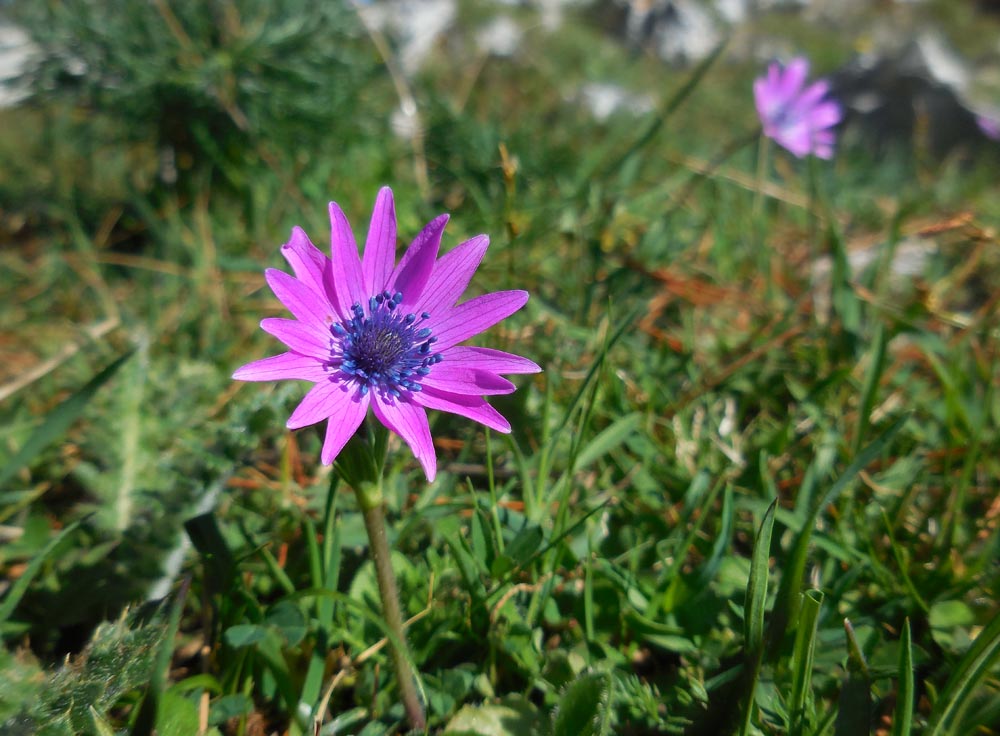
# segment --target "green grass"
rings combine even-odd
[[[288,39],[227,18],[233,36],[215,37],[197,11],[181,3],[178,20],[204,55],[231,53],[265,76],[264,96],[249,73],[238,92],[249,123],[185,141],[84,86],[0,114],[0,320],[0,485],[0,732],[16,734],[312,734],[390,734],[403,727],[362,520],[352,494],[318,464],[320,434],[283,428],[303,386],[233,383],[231,370],[276,349],[256,323],[283,312],[262,280],[293,224],[326,241],[326,201],[337,199],[360,234],[379,185],[392,184],[404,241],[439,211],[452,212],[443,247],[487,231],[493,244],[469,291],[528,288],[530,303],[480,343],[525,354],[545,368],[495,403],[515,428],[508,438],[446,414],[432,417],[441,473],[430,486],[405,448],[391,443],[385,487],[394,557],[411,647],[434,734],[853,734],[860,728],[938,736],[1000,731],[998,379],[996,151],[982,151],[978,162],[930,160],[923,150],[881,162],[851,145],[814,169],[774,150],[764,183],[757,178],[755,145],[742,146],[705,175],[699,169],[756,126],[749,85],[756,70],[722,57],[693,76],[628,52],[577,16],[555,37],[530,28],[518,59],[455,64],[442,48],[412,85],[421,106],[429,190],[423,198],[409,143],[389,131],[396,92],[378,54],[356,23],[339,26],[325,53],[344,67],[316,77],[318,38],[302,27],[281,75],[268,67]],[[621,79],[657,100],[655,113],[596,122],[572,99],[580,83]],[[923,276],[896,278],[890,254],[916,243],[934,246]],[[191,157],[172,182],[160,178],[160,146],[184,143]],[[856,277],[842,269],[847,253],[876,243],[880,256]],[[169,82],[199,100],[212,81],[183,75]],[[151,77],[178,49],[166,42],[149,49]],[[850,53],[830,37],[814,52],[831,63]],[[226,5],[253,18],[267,7],[249,1]],[[829,278],[815,281],[813,262],[829,256]],[[218,111],[200,107],[189,114],[208,125]],[[113,98],[149,89],[131,79]],[[328,127],[310,117],[326,105]]]

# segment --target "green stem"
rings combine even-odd
[[[401,697],[411,728],[421,731],[426,731],[426,717],[416,689],[415,676],[406,647],[406,640],[397,587],[391,561],[391,553],[386,533],[383,502],[380,484],[376,486],[361,485],[357,494],[370,544],[371,554],[376,573],[385,622],[390,634],[390,650],[400,689]]]

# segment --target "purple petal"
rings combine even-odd
[[[294,227],[289,241],[281,247],[282,254],[292,268],[297,278],[319,294],[325,294],[324,281],[324,275],[328,259],[321,251],[314,246],[304,231],[298,227]]]
[[[441,319],[436,321],[432,334],[439,339],[434,347],[439,352],[489,328],[524,306],[528,299],[528,292],[519,290],[489,293],[472,299],[453,308]]]
[[[429,387],[453,393],[473,395],[492,395],[512,393],[515,389],[514,383],[489,371],[457,365],[445,361],[432,367],[430,374],[422,378],[420,382],[423,387]]]
[[[403,293],[403,307],[410,307],[418,302],[434,267],[443,231],[449,219],[449,215],[443,214],[428,223],[416,237],[406,251],[389,279],[390,291]]]
[[[434,264],[429,281],[422,297],[412,310],[417,313],[426,311],[433,315],[442,313],[454,305],[467,287],[489,245],[489,238],[485,235],[480,235],[462,243],[443,256]]]
[[[833,155],[833,148],[825,145],[817,145],[814,149],[813,154],[818,158],[826,160],[832,159]]]
[[[761,78],[755,81],[753,87],[756,109],[760,119],[765,128],[773,124],[776,112],[780,107],[781,103],[775,97],[770,86],[766,80]]]
[[[334,321],[339,321],[339,317],[335,317],[332,306],[327,299],[318,295],[308,286],[285,272],[275,269],[265,269],[265,279],[275,295],[290,312],[299,320],[321,333],[329,329]]]
[[[443,351],[443,365],[457,365],[485,370],[498,374],[523,374],[540,372],[541,368],[533,362],[523,357],[498,350],[478,347],[456,346]]]
[[[372,406],[376,416],[385,426],[398,435],[407,443],[417,460],[421,463],[428,481],[432,482],[436,475],[436,456],[425,410],[420,406],[410,401],[397,400],[390,403],[376,393]]]
[[[294,380],[306,380],[317,382],[327,379],[328,373],[322,362],[313,357],[292,352],[286,352],[281,354],[249,363],[236,370],[233,375],[233,379],[245,381]]]
[[[985,115],[976,115],[975,120],[979,129],[984,135],[993,140],[1000,140],[1000,123],[997,121]]]
[[[802,158],[810,153],[812,145],[812,134],[808,126],[801,121],[795,121],[794,123],[784,126],[775,134],[774,139],[781,145],[797,157]]]
[[[783,73],[780,77],[780,93],[784,99],[790,99],[798,95],[808,75],[809,67],[809,61],[804,57],[796,57],[790,61],[783,69]]]
[[[426,408],[434,409],[451,413],[471,419],[491,428],[503,433],[509,433],[511,428],[507,420],[481,397],[455,394],[432,388],[428,388],[414,395],[414,400]]]
[[[340,207],[334,202],[330,202],[329,209],[331,224],[331,250],[332,262],[328,264],[325,281],[332,288],[335,305],[339,307],[341,314],[346,317],[351,314],[351,307],[358,303],[365,304],[369,295],[362,294],[364,287],[361,264],[356,243],[348,221]]]
[[[385,289],[394,265],[397,231],[396,216],[394,208],[393,193],[389,187],[383,187],[379,192],[374,206],[362,260],[362,269],[366,296],[371,296],[379,293]]]
[[[296,429],[314,424],[330,417],[335,424],[341,421],[342,414],[351,419],[360,408],[349,406],[353,404],[360,404],[362,418],[368,403],[368,396],[362,396],[354,387],[342,382],[331,380],[325,380],[312,387],[306,394],[285,424],[288,429]],[[358,426],[354,425],[349,431],[353,432]]]
[[[357,430],[364,419],[369,403],[369,396],[359,396],[357,391],[352,390],[350,399],[337,407],[337,413],[329,415],[324,442],[321,452],[321,462],[326,465],[331,464],[347,442]]]
[[[298,353],[310,356],[322,361],[329,359],[332,339],[329,332],[325,334],[298,321],[281,318],[266,318],[259,323],[262,329],[278,339],[294,351]]]
[[[813,83],[799,94],[795,101],[795,108],[805,114],[810,114],[812,108],[816,106],[829,92],[829,84],[824,80],[820,80]]]
[[[812,111],[809,118],[812,126],[819,129],[832,127],[838,124],[842,118],[842,111],[839,104],[831,100],[819,103]]]

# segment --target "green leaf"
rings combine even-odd
[[[156,736],[190,736],[199,732],[199,716],[197,706],[192,700],[168,690],[161,696],[156,722]]]
[[[245,694],[240,693],[222,696],[210,704],[209,725],[221,725],[230,719],[248,715],[253,712],[254,706],[253,701]]]
[[[276,628],[285,640],[288,646],[294,647],[302,641],[308,630],[308,624],[304,615],[296,603],[289,601],[279,601],[270,608],[266,614],[265,619],[266,623]]]
[[[569,685],[562,695],[553,719],[552,736],[605,736],[610,733],[610,704],[612,685],[612,679],[610,673],[590,673],[582,676]]]
[[[239,648],[251,646],[265,639],[267,635],[267,629],[263,626],[252,624],[240,624],[229,627],[225,632],[224,637],[226,643],[235,648]]]
[[[7,482],[21,469],[26,466],[43,450],[63,435],[82,414],[87,405],[99,389],[112,378],[119,369],[132,356],[132,351],[128,351],[99,372],[81,388],[47,415],[41,425],[37,427],[17,453],[0,470],[0,486]]]
[[[493,577],[501,577],[511,570],[525,565],[537,551],[544,540],[544,533],[541,527],[534,524],[530,524],[517,533],[513,540],[506,546],[504,554],[498,556],[494,562],[491,572]]]
[[[968,629],[975,621],[974,613],[966,603],[958,600],[947,600],[934,603],[930,608],[928,615],[928,621],[934,641],[943,648],[949,651],[961,651],[968,640]]]
[[[519,736],[542,733],[539,715],[536,708],[526,700],[514,697],[506,699],[497,704],[469,705],[463,706],[449,722],[444,731],[444,736]]]

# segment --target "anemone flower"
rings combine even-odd
[[[1000,121],[992,117],[984,115],[976,115],[975,120],[978,127],[982,134],[991,139],[996,141],[1000,140]]]
[[[754,81],[755,104],[763,127],[764,134],[799,158],[811,154],[824,159],[832,158],[835,136],[834,127],[842,120],[842,110],[838,103],[827,98],[830,85],[823,79],[805,87],[809,64],[805,57],[794,58],[784,68],[777,62],[771,64],[766,75]]]
[[[476,236],[437,258],[448,215],[440,215],[422,228],[397,265],[395,255],[397,226],[392,191],[385,186],[377,196],[362,258],[344,213],[336,203],[329,204],[332,233],[330,258],[318,250],[298,226],[281,250],[295,276],[273,268],[264,273],[269,287],[296,319],[266,318],[260,327],[286,345],[289,351],[239,367],[232,377],[245,381],[297,379],[315,383],[288,419],[287,428],[296,429],[328,420],[320,461],[331,464],[371,410],[378,420],[407,443],[431,482],[436,474],[436,460],[426,409],[442,410],[469,418],[500,432],[510,432],[510,425],[483,397],[513,392],[515,386],[501,375],[539,372],[532,360],[497,350],[457,345],[513,314],[527,302],[528,292],[517,290],[488,293],[456,305],[488,248],[488,236]]]

